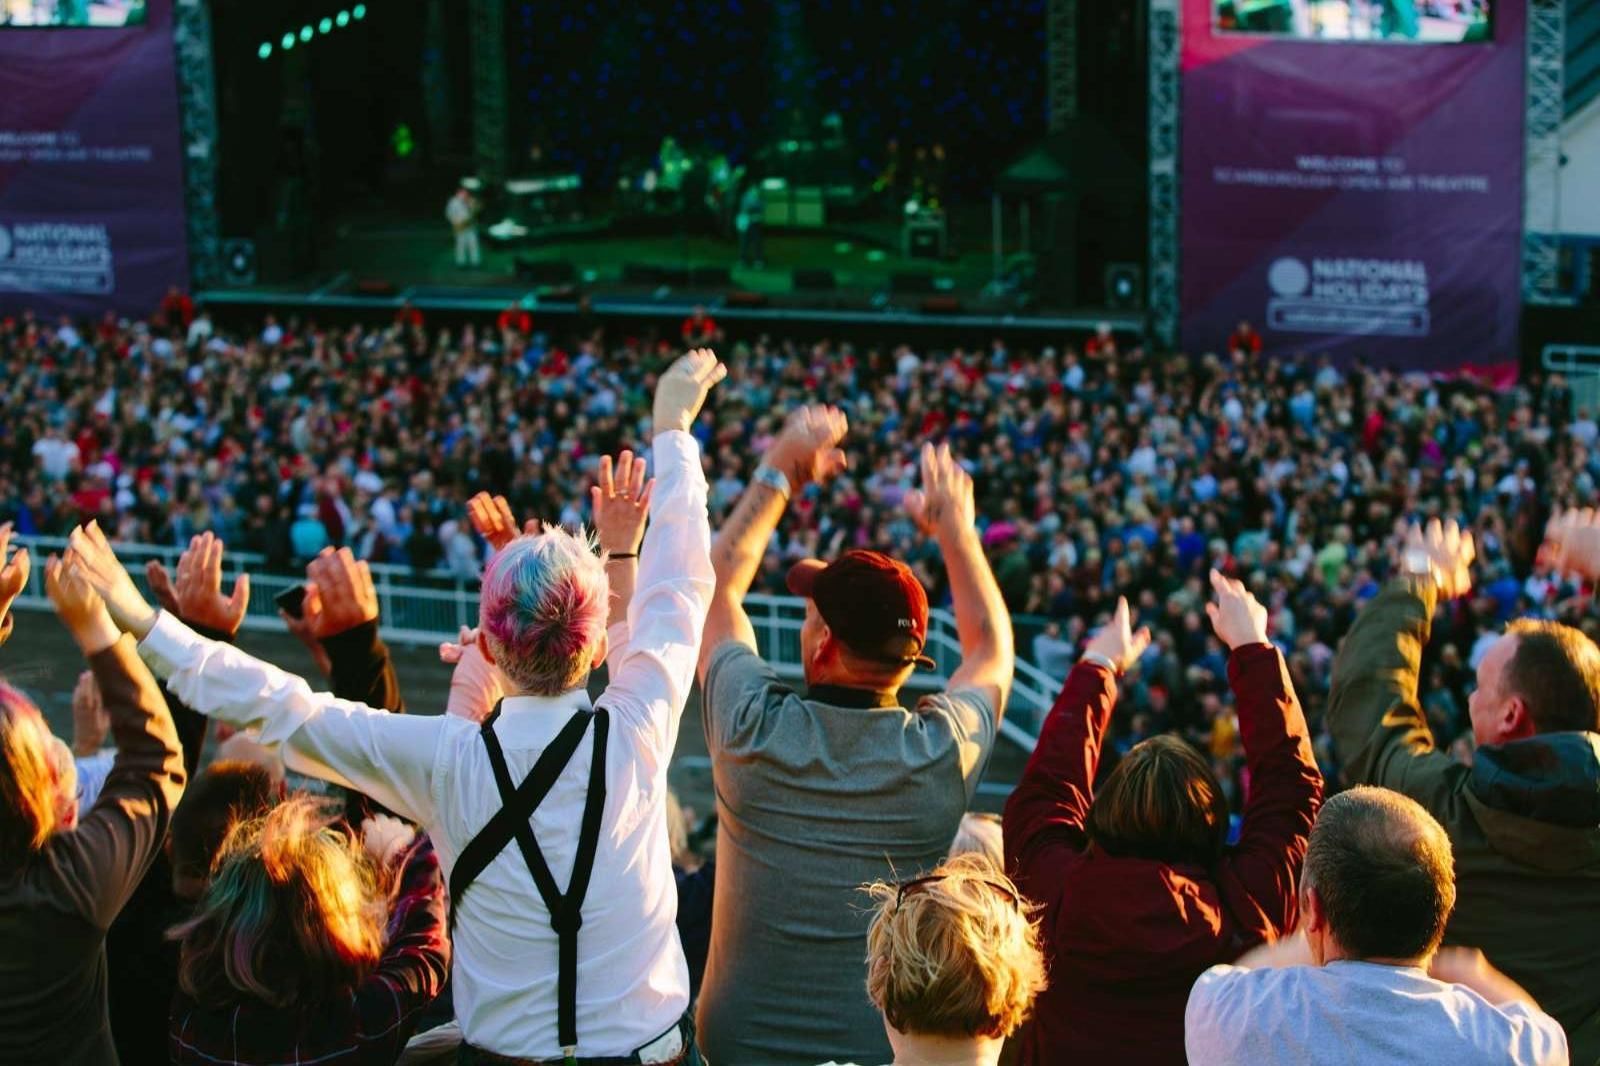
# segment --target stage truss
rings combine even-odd
[[[1180,306],[1179,185],[1180,74],[1181,27],[1180,0],[1148,0],[1148,118],[1149,168],[1148,307],[1150,332],[1167,347],[1177,344]]]
[[[1047,120],[1051,133],[1061,132],[1078,112],[1078,0],[1049,0],[1047,11]]]
[[[1531,303],[1558,302],[1559,288],[1561,132],[1564,119],[1565,0],[1528,0],[1524,232],[1522,246],[1522,278],[1524,301]]]
[[[174,31],[178,78],[181,136],[185,154],[184,175],[187,236],[191,281],[196,288],[216,284],[220,279],[221,253],[220,228],[216,194],[218,182],[216,148],[218,140],[211,27],[208,8],[204,0],[179,0],[175,6]]]
[[[507,177],[508,151],[507,122],[507,92],[504,0],[469,0],[469,47],[471,68],[473,137],[476,175],[482,182],[485,190],[497,190]]]

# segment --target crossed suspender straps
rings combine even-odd
[[[571,1060],[577,1045],[576,1025],[577,933],[582,924],[581,910],[592,872],[606,799],[605,774],[609,716],[604,708],[577,711],[541,755],[522,783],[514,786],[493,726],[500,713],[499,704],[481,725],[481,733],[503,806],[463,849],[450,877],[450,929],[454,927],[456,914],[465,892],[489,864],[515,839],[549,914],[551,926],[558,936],[558,1036],[565,1055]],[[534,835],[530,819],[574,754],[592,718],[594,722],[594,743],[587,795],[570,883],[565,895],[559,890]]]

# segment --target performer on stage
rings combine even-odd
[[[752,177],[742,193],[735,219],[735,228],[739,235],[740,265],[760,269],[764,267],[764,203],[759,179]]]
[[[455,239],[454,252],[454,261],[457,267],[476,267],[480,265],[480,254],[477,225],[478,203],[466,187],[460,187],[448,203],[445,214],[453,230]]]

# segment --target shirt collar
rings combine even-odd
[[[898,690],[876,690],[824,684],[808,686],[806,699],[829,705],[860,709],[901,707]]]
[[[592,709],[592,703],[586,688],[579,688],[554,696],[534,696],[528,695],[508,696],[500,703],[500,713],[495,723],[496,731],[510,730],[522,741],[541,742],[553,738],[566,724],[576,711]]]

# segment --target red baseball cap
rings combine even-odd
[[[849,550],[827,565],[813,558],[796,563],[788,573],[786,583],[790,592],[813,601],[824,621],[846,647],[865,658],[898,665],[916,664],[932,670],[936,664],[922,652],[926,643],[929,607],[924,587],[906,565],[877,551]]]

